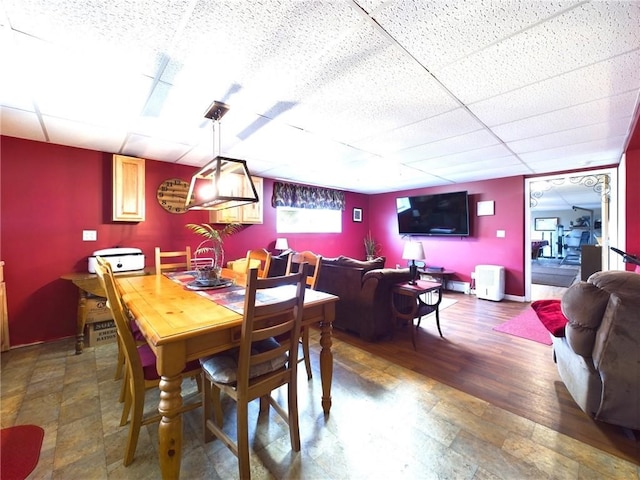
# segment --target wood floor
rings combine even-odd
[[[556,366],[552,358],[552,347],[510,335],[493,331],[493,327],[521,313],[530,304],[510,301],[493,302],[454,292],[446,292],[446,297],[456,299],[455,304],[441,312],[440,319],[444,339],[440,338],[433,317],[430,322],[425,318],[416,336],[416,351],[412,346],[407,326],[400,330],[393,339],[372,343],[361,341],[357,336],[334,330],[335,337],[376,355],[486,401],[492,404],[593,446],[640,465],[640,432],[633,432],[614,426],[594,421],[581,411],[575,403],[558,375]],[[560,298],[565,288],[534,286],[533,298]]]

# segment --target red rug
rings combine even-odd
[[[35,468],[38,462],[44,435],[44,430],[40,427],[33,425],[22,425],[6,428],[0,430],[0,478],[3,480],[24,480]]]
[[[493,328],[496,331],[509,334],[548,345],[552,345],[552,341],[549,332],[540,321],[534,310],[529,307],[519,315],[508,321]]]

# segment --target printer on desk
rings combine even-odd
[[[88,269],[90,273],[96,273],[96,256],[99,256],[109,262],[114,273],[141,270],[145,269],[145,257],[141,250],[137,248],[131,248],[118,247],[105,249],[95,251],[88,259]]]

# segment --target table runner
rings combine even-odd
[[[245,294],[245,287],[233,284],[232,286],[217,289],[207,290],[191,290],[195,293],[206,298],[239,314],[243,315]],[[262,305],[293,297],[295,294],[295,286],[290,285],[267,289],[261,289],[256,292],[256,305]],[[168,278],[186,288],[189,283],[195,281],[197,277],[195,271],[180,271],[178,272],[168,272],[163,274]],[[305,303],[315,300],[319,300],[322,296],[322,292],[317,292],[307,288],[305,292]]]

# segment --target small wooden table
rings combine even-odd
[[[396,324],[401,320],[408,320],[410,325],[411,338],[414,349],[416,349],[413,319],[418,317],[419,319],[415,329],[419,328],[421,317],[430,313],[435,312],[438,331],[442,338],[442,333],[440,328],[439,313],[439,308],[442,298],[442,291],[443,287],[440,283],[417,280],[415,285],[408,282],[399,283],[394,286],[391,293],[392,297],[391,302],[392,311]],[[436,303],[428,303],[421,300],[420,296],[424,294],[430,293],[438,291],[438,297]],[[410,307],[403,306],[399,305],[397,296],[410,297]]]
[[[101,286],[97,275],[86,272],[75,272],[62,275],[61,278],[72,282],[78,289],[79,293],[76,326],[76,354],[82,354],[84,345],[84,330],[87,318],[87,299],[89,294],[101,297],[105,297],[106,294]],[[153,269],[142,270],[116,273],[116,276],[131,276],[148,275],[154,273]]]

